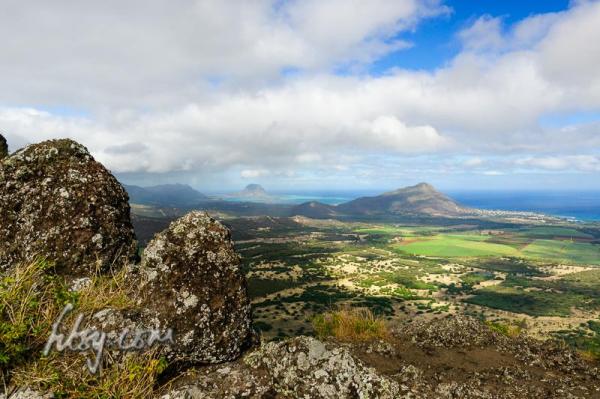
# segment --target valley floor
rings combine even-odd
[[[220,213],[217,217],[230,227],[246,273],[253,304],[254,320],[264,339],[268,340],[313,333],[312,320],[315,315],[340,307],[366,307],[394,323],[419,321],[459,314],[475,316],[503,330],[517,330],[540,339],[557,338],[594,357],[600,356],[600,228],[589,225],[565,224],[553,226],[536,224],[529,225],[488,223],[474,224],[468,223],[443,226],[321,220],[298,217],[229,217]],[[150,236],[154,223],[159,231],[168,223],[164,217],[149,218],[145,209],[144,214],[137,217],[138,237]]]
[[[436,227],[314,221],[303,218],[290,219],[256,218],[228,220],[235,233],[251,236],[237,241],[247,273],[256,324],[267,339],[311,333],[311,320],[314,315],[338,307],[352,306],[367,307],[391,320],[417,320],[438,318],[454,314],[472,315],[497,325],[514,327],[538,338],[560,337],[580,349],[598,354],[600,347],[600,247],[597,230],[561,227],[524,227],[501,230],[483,230],[475,226]]]

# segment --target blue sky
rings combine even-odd
[[[600,190],[600,42],[590,39],[600,37],[600,2],[591,0],[518,2],[510,1],[375,0],[351,3],[343,0],[261,0],[254,2],[193,1],[175,5],[165,0],[141,0],[80,3],[58,0],[51,7],[24,2],[0,4],[0,44],[4,50],[0,68],[0,129],[7,137],[11,151],[37,141],[66,136],[81,142],[126,183],[149,184],[172,182],[188,183],[204,191],[229,191],[256,181],[273,190],[382,190],[427,181],[446,190],[469,189],[501,189]]]
[[[433,70],[442,66],[448,62],[461,51],[460,41],[456,38],[456,34],[483,15],[489,15],[502,18],[503,22],[507,25],[513,24],[532,15],[563,11],[569,8],[569,1],[550,0],[546,1],[522,1],[508,0],[504,1],[492,0],[463,0],[459,1],[447,1],[443,3],[450,8],[447,14],[437,18],[427,19],[421,22],[413,32],[401,32],[398,36],[415,44],[410,49],[394,52],[376,61],[370,68],[370,73],[375,74],[385,73],[389,68],[397,68]]]

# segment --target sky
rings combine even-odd
[[[259,183],[271,191],[391,189],[425,181],[445,190],[600,190],[600,1],[394,0],[322,0],[190,1],[145,0],[88,2],[3,0],[0,4],[0,127],[12,150],[47,139],[68,137],[82,143],[124,183],[146,185],[180,182],[207,192],[235,190],[249,183]]]

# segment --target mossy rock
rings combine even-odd
[[[64,139],[48,141],[28,146],[2,160],[0,166],[0,270],[4,270],[18,263],[28,262],[40,256],[55,262],[57,274],[75,277],[87,276],[98,271],[108,270],[113,265],[119,266],[132,259],[136,252],[135,234],[131,222],[127,193],[112,174],[102,165],[94,160],[85,147],[71,140]]]

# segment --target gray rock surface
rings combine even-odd
[[[255,398],[325,398],[329,399],[348,398],[381,398],[398,398],[400,391],[397,383],[378,373],[353,356],[348,348],[334,343],[325,343],[311,337],[302,336],[279,342],[271,342],[260,347],[246,356],[240,361],[203,369],[196,375],[188,377],[193,383],[179,387],[163,395],[161,399],[205,399],[250,397]]]
[[[32,389],[28,387],[24,387],[16,390],[16,391],[10,393],[9,397],[5,394],[0,393],[0,399],[50,399],[54,398],[54,395],[50,393],[43,393]]]
[[[600,375],[597,365],[585,361],[573,351],[559,344],[534,340],[523,336],[511,338],[497,333],[476,319],[462,316],[409,323],[394,333],[390,342],[358,343],[323,342],[309,337],[299,337],[264,344],[238,361],[190,371],[181,381],[168,392],[161,392],[162,399],[231,398],[245,397],[259,399],[284,398],[400,398],[423,399],[435,398],[460,399],[587,398],[600,397]]]
[[[76,277],[87,276],[99,270],[105,270],[115,264],[123,264],[135,256],[136,248],[135,237],[131,221],[127,194],[114,176],[91,156],[85,147],[71,140],[52,140],[29,146],[4,159],[0,164],[0,270],[5,269],[18,262],[27,262],[40,255],[56,263],[56,271],[60,274]]]
[[[267,370],[278,393],[291,397],[304,398],[347,398],[351,397],[362,398],[396,398],[399,393],[399,387],[397,383],[379,374],[373,369],[366,366],[352,355],[348,348],[332,344],[326,344],[312,337],[299,337],[285,341],[269,343],[247,356],[244,360],[251,368]]]
[[[156,235],[145,249],[140,270],[140,290],[142,296],[137,303],[151,315],[151,320],[162,328],[173,328],[175,343],[170,349],[169,356],[171,360],[195,363],[216,363],[238,358],[251,332],[251,311],[245,279],[240,268],[240,259],[235,251],[227,228],[203,212],[192,212],[172,223],[168,229]]]

